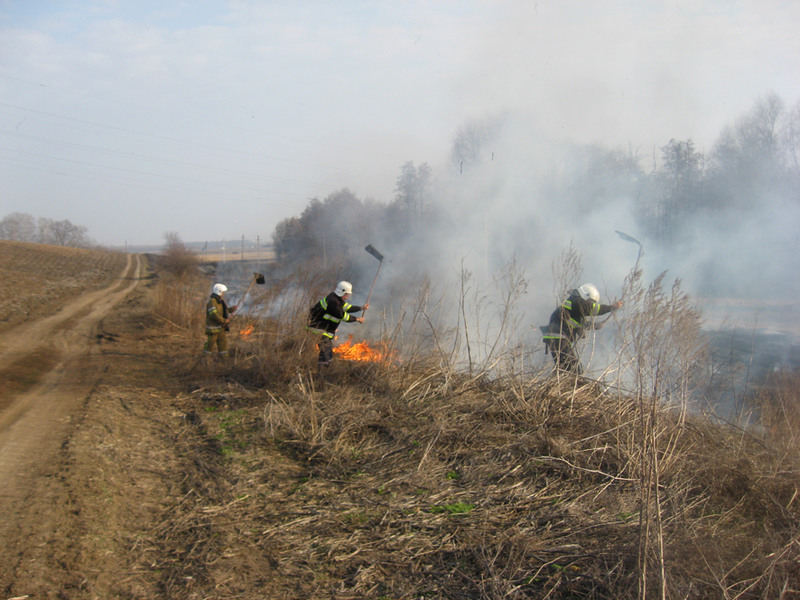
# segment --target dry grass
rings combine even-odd
[[[22,322],[58,312],[66,302],[84,293],[110,285],[120,274],[125,265],[126,258],[124,254],[99,250],[47,245],[0,240],[0,277],[9,287],[14,301],[8,303],[0,319],[0,331],[13,327]]]
[[[246,339],[235,337],[230,362],[206,364],[174,354],[174,367],[192,392],[181,399],[197,467],[187,479],[185,495],[162,524],[160,545],[181,550],[164,576],[170,598],[202,590],[206,597],[257,597],[253,589],[268,589],[275,598],[505,598],[698,598],[800,598],[800,527],[796,376],[778,380],[760,397],[765,435],[713,423],[684,409],[702,348],[686,341],[697,317],[678,286],[665,293],[659,284],[629,294],[628,341],[620,348],[618,371],[632,369],[637,378],[611,386],[581,379],[490,374],[484,361],[471,360],[467,371],[456,368],[467,319],[460,319],[460,333],[437,330],[433,313],[442,306],[424,295],[403,318],[419,325],[417,336],[385,324],[386,343],[401,351],[402,362],[371,364],[340,362],[322,379],[314,373],[315,349],[301,328],[316,285],[300,278],[272,283],[259,299],[265,319],[251,319],[256,331]],[[170,317],[174,347],[199,348],[193,315]],[[656,302],[667,318],[656,323],[635,307]]]

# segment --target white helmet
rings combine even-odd
[[[335,294],[340,297],[346,294],[352,294],[352,284],[346,281],[340,281],[337,285],[335,289]]]
[[[592,299],[595,303],[599,302],[600,297],[598,289],[594,285],[590,283],[582,284],[578,289],[579,294],[583,300]]]
[[[228,289],[224,284],[218,283],[214,285],[212,289],[212,293],[216,295],[221,297]]]

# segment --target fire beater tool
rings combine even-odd
[[[642,243],[635,238],[625,233],[618,230],[615,230],[619,237],[624,240],[638,245],[639,249],[636,261],[632,272],[634,276],[638,269],[639,262],[644,253]],[[610,313],[602,322],[596,322],[595,328],[600,329],[611,317]],[[623,288],[622,295],[624,299],[625,290]],[[544,328],[541,329],[544,333]]]
[[[639,250],[636,261],[633,271],[635,275],[638,268],[639,261],[641,257],[644,253],[643,251],[643,247],[640,241],[633,237],[627,234],[617,230],[615,231],[619,236],[622,239],[629,242],[637,244],[639,246]]]
[[[243,304],[246,297],[252,288],[255,283],[261,285],[265,284],[265,278],[263,274],[257,273],[253,273],[253,278],[249,285],[247,289],[239,301],[239,307]]]
[[[365,248],[367,252],[379,261],[378,269],[377,270],[371,286],[365,304],[369,304],[369,301],[376,281],[381,268],[383,259],[384,257],[372,244],[368,244]],[[365,310],[363,314],[367,311]]]

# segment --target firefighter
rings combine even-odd
[[[230,316],[237,310],[237,306],[228,306],[223,298],[228,289],[223,283],[218,283],[213,286],[211,295],[206,305],[206,333],[207,339],[203,349],[206,354],[211,354],[216,350],[220,356],[224,356],[228,354],[228,345],[226,333],[229,329]]]
[[[580,375],[582,371],[580,360],[575,348],[576,342],[584,336],[587,329],[601,329],[602,323],[594,323],[594,317],[615,311],[622,306],[622,301],[617,301],[612,304],[599,304],[599,293],[596,287],[590,283],[585,283],[578,288],[572,290],[567,298],[551,315],[548,326],[542,327],[546,352],[549,350],[553,358],[556,369]]]
[[[354,322],[363,323],[364,317],[355,317],[352,313],[368,309],[369,305],[357,306],[352,305],[347,302],[352,293],[352,284],[346,281],[340,281],[332,292],[311,307],[307,329],[319,337],[317,344],[319,352],[319,367],[324,368],[329,366],[333,357],[333,338],[340,322]]]

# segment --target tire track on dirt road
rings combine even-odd
[[[141,280],[143,271],[143,258],[139,255],[128,255],[126,265],[117,281],[111,287],[80,295],[55,315],[24,324],[6,332],[0,344],[0,375],[0,384],[10,381],[0,398],[0,512],[24,490],[26,480],[36,475],[37,468],[47,463],[61,446],[72,412],[100,381],[103,371],[92,367],[91,355],[98,351],[96,341],[98,329],[102,319],[134,290]],[[14,376],[23,373],[29,379],[16,383],[20,389],[14,390]]]

